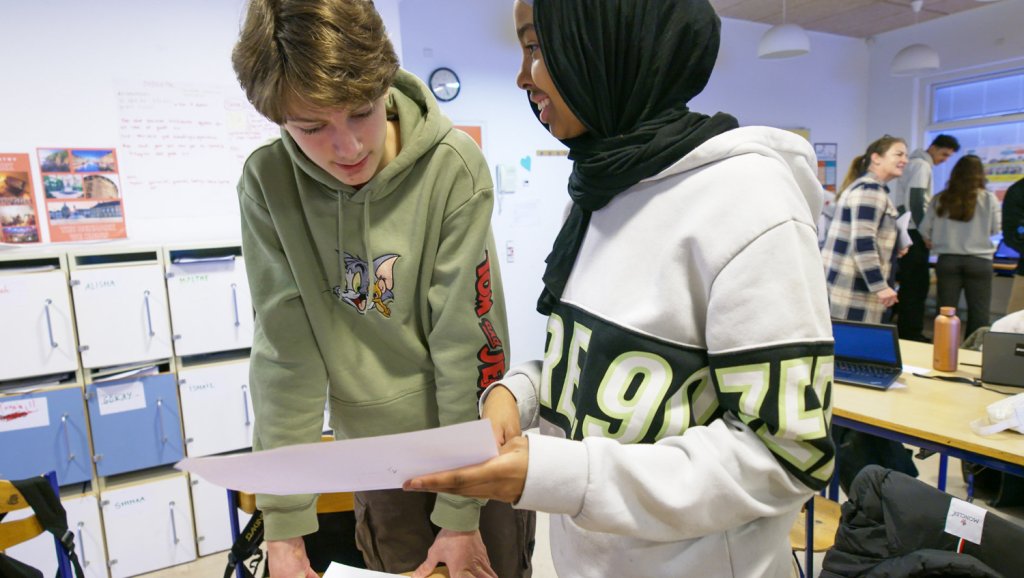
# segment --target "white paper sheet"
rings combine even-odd
[[[176,464],[176,468],[196,474],[214,485],[247,492],[279,495],[387,489],[399,488],[404,481],[425,474],[481,463],[498,454],[489,419],[409,433],[350,440],[304,444],[245,454],[184,459]]]
[[[340,564],[336,562],[332,562],[324,574],[322,578],[375,578],[401,576],[402,575],[378,572],[364,569],[360,569]]]
[[[904,248],[909,248],[913,243],[912,239],[910,238],[908,230],[911,217],[911,212],[907,211],[901,215],[896,219],[896,223],[898,231],[898,238],[897,247],[901,249]]]

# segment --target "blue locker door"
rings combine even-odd
[[[101,476],[109,476],[176,462],[184,456],[176,382],[173,374],[160,374],[88,385],[88,404],[96,461],[97,473]]]
[[[54,470],[61,486],[90,480],[92,475],[82,390],[77,386],[63,389],[45,390],[26,394],[0,397],[0,479],[23,479]]]

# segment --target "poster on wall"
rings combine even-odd
[[[49,224],[50,240],[54,242],[70,242],[126,238],[123,200],[115,149],[73,148],[41,148],[37,150]]]
[[[837,143],[815,143],[814,148],[818,163],[818,177],[824,189],[834,194],[836,193],[837,171]]]
[[[975,148],[965,152],[969,154],[974,154],[981,158],[984,165],[987,181],[987,188],[991,191],[1002,201],[1006,191],[1011,185],[1024,177],[1024,144],[1019,145],[1007,145]]]
[[[40,241],[38,218],[36,212],[37,205],[31,177],[30,159],[28,153],[0,153],[0,243],[11,244],[19,244],[36,243]]]

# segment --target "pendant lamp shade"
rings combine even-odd
[[[891,74],[895,76],[909,76],[938,70],[940,66],[940,60],[937,51],[928,45],[919,43],[910,45],[904,48],[893,58],[890,68]]]
[[[758,57],[766,59],[776,59],[794,57],[808,53],[810,48],[810,40],[803,28],[795,24],[788,23],[775,26],[765,32],[759,43],[758,50]]]

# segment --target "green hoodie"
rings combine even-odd
[[[400,70],[387,99],[388,115],[397,115],[402,146],[398,156],[358,191],[342,183],[308,159],[287,133],[253,152],[247,161],[238,187],[242,220],[243,248],[256,316],[250,378],[256,417],[253,444],[255,451],[320,440],[325,399],[330,404],[330,425],[339,439],[409,432],[477,419],[477,394],[503,374],[508,353],[506,316],[491,228],[493,192],[488,166],[476,144],[444,117],[426,86],[412,74]],[[256,500],[266,516],[266,539],[283,539],[311,533],[317,528],[313,495],[258,496]],[[480,501],[441,494],[430,519],[438,526],[460,531],[477,529]]]

